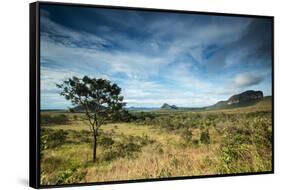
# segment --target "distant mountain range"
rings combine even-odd
[[[161,107],[161,109],[178,109],[178,107],[174,105],[170,105],[166,103],[164,103]]]
[[[236,94],[230,97],[230,98],[226,100],[220,101],[213,105],[204,107],[178,107],[175,105],[169,105],[168,103],[164,103],[160,108],[158,107],[130,107],[124,108],[131,111],[143,111],[162,110],[171,110],[178,111],[176,110],[183,111],[199,111],[208,110],[225,109],[242,107],[249,106],[256,104],[260,102],[264,101],[268,103],[271,102],[271,96],[267,96],[265,97],[263,96],[263,92],[261,91],[248,90],[239,94]],[[84,110],[82,106],[77,106],[71,109],[74,111],[77,112],[85,111]],[[96,105],[91,108],[92,109],[100,109],[103,107]],[[44,111],[49,111],[47,110],[41,110]]]
[[[130,111],[146,111],[155,110],[159,110],[159,108],[157,107],[136,107],[132,106],[130,107],[124,108]]]
[[[249,106],[253,105],[262,100],[271,98],[271,96],[265,97],[263,96],[263,92],[261,91],[248,90],[239,94],[236,94],[232,96],[227,100],[223,101],[220,101],[213,105],[199,108],[185,107],[178,107],[174,105],[170,105],[166,103],[163,104],[160,108],[160,109],[165,110],[177,110],[196,111],[204,110],[223,109],[233,108]]]

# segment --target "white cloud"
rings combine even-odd
[[[249,73],[243,73],[241,74],[237,74],[233,80],[234,84],[238,87],[244,87],[256,85],[260,83],[263,79],[263,77],[259,74],[261,73],[257,73],[256,75]]]
[[[195,72],[195,68],[204,69],[211,67],[219,68],[224,64],[222,58],[217,56],[207,61],[202,58],[202,52],[205,46],[211,43],[218,43],[222,45],[238,40],[249,25],[250,20],[241,23],[234,21],[218,25],[217,22],[211,22],[206,25],[200,25],[193,26],[191,21],[172,19],[155,20],[150,22],[146,21],[144,25],[140,30],[146,34],[150,34],[144,39],[137,39],[133,37],[129,37],[126,32],[119,33],[108,26],[101,26],[107,35],[98,35],[98,33],[89,33],[76,30],[57,23],[50,19],[48,12],[45,12],[41,20],[44,31],[41,35],[41,63],[42,100],[44,106],[51,107],[49,104],[63,106],[63,101],[67,106],[68,103],[60,97],[56,88],[55,84],[68,78],[74,76],[82,77],[84,75],[106,78],[118,84],[122,89],[122,93],[129,104],[128,106],[160,106],[164,103],[174,104],[178,106],[187,106],[189,107],[210,105],[222,99],[228,98],[231,93],[238,91],[245,87],[259,83],[259,77],[249,74],[242,74],[238,75],[232,80],[209,80],[208,73],[199,72]],[[132,23],[125,26],[127,27],[134,27],[135,19],[131,19]],[[117,45],[117,48],[107,49],[103,46]],[[193,58],[187,59],[183,56],[188,53]],[[232,61],[232,57],[227,57],[226,61]],[[42,63],[44,60],[48,60],[45,64]],[[136,15],[140,21],[139,15]],[[230,62],[229,65],[235,65]]]
[[[199,90],[206,90],[211,88],[211,85],[205,82],[199,78],[190,71],[191,63],[179,62],[177,67],[167,69],[163,69],[178,56],[165,55],[165,52],[161,53],[154,57],[149,57],[139,53],[117,51],[113,53],[99,50],[79,47],[74,47],[67,45],[68,43],[60,44],[47,36],[43,36],[41,40],[42,49],[41,60],[48,59],[53,61],[62,67],[60,69],[46,68],[42,67],[41,72],[43,94],[51,90],[54,94],[47,95],[43,96],[42,101],[58,103],[62,106],[63,97],[60,97],[56,88],[55,84],[68,78],[74,76],[82,77],[84,75],[89,75],[93,77],[104,77],[113,80],[121,80],[122,94],[125,98],[125,102],[132,106],[160,106],[165,102],[179,106],[202,106],[217,102],[217,100],[202,94],[185,93],[192,90],[195,93]],[[174,87],[169,87],[164,84],[160,84],[153,81],[148,81],[148,77],[162,76],[162,78],[174,83]],[[113,74],[119,72],[125,74],[129,78],[124,80],[112,77]],[[106,75],[101,75],[101,71],[105,71]]]

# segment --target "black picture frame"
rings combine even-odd
[[[29,33],[30,45],[29,50],[30,54],[29,56],[30,62],[29,95],[29,124],[30,122],[29,131],[29,185],[34,188],[46,188],[63,187],[82,186],[95,185],[114,184],[159,181],[204,178],[223,177],[227,177],[251,175],[270,174],[274,174],[274,16],[238,14],[226,13],[208,12],[194,11],[180,10],[160,9],[152,8],[130,7],[117,6],[84,4],[51,2],[42,2],[38,2],[30,3],[29,8]],[[72,184],[56,185],[41,185],[40,182],[40,5],[52,5],[73,7],[71,6],[87,7],[112,9],[125,10],[150,11],[154,12],[177,13],[205,15],[227,16],[253,18],[263,18],[270,19],[272,23],[272,53],[271,57],[272,69],[272,170],[263,172],[228,174],[193,176],[173,177],[153,179],[124,180],[118,181],[96,182]]]

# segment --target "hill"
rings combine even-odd
[[[271,109],[272,105],[272,98],[273,97],[269,96],[264,97],[262,91],[257,91],[250,90],[237,94],[236,94],[227,99],[228,100],[219,101],[215,104],[210,106],[202,107],[179,107],[175,105],[169,105],[168,103],[164,103],[160,108],[154,107],[130,107],[124,108],[130,111],[165,111],[163,112],[172,111],[183,112],[187,111],[196,112],[201,111],[218,110],[227,109],[240,108],[253,106],[257,108],[264,108]],[[85,111],[83,107],[81,106],[78,106],[71,108],[72,111],[77,112],[83,112]],[[104,106],[95,105],[89,108],[93,110],[98,109],[104,109]],[[63,110],[41,110],[44,111],[65,111]]]
[[[220,101],[213,105],[204,107],[178,107],[174,105],[170,105],[166,103],[163,104],[160,108],[160,110],[179,111],[192,111],[217,110],[226,109],[239,108],[252,106],[259,107],[267,107],[271,106],[271,96],[264,97],[262,91],[247,90],[239,94],[236,94],[232,96],[226,100]]]
[[[161,109],[178,109],[178,107],[174,105],[170,105],[166,103],[164,103],[161,107]]]
[[[263,97],[263,93],[262,91],[258,91],[248,90],[249,91],[242,92],[242,93],[231,96],[228,100],[224,101],[220,101],[215,104],[211,106],[206,107],[206,110],[215,109],[221,109],[236,108],[250,106],[254,105],[263,101],[267,101],[268,104],[269,99],[271,102],[271,96],[265,97]]]

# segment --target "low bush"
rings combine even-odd
[[[150,139],[147,135],[137,136],[127,135],[129,136],[124,135],[120,135],[118,141],[116,140],[111,139],[108,137],[101,137],[106,145],[108,147],[104,150],[103,155],[103,159],[107,161],[108,161],[119,158],[126,157],[134,157],[137,152],[141,151],[142,147],[155,142],[155,140]]]
[[[108,161],[116,159],[116,158],[129,157],[133,156],[135,152],[137,152],[141,150],[141,146],[132,142],[125,143],[123,142],[116,142],[109,148],[104,151],[103,155],[103,159],[106,161]]]
[[[40,119],[41,126],[42,125],[60,125],[69,124],[70,121],[68,117],[66,116],[68,115],[62,114],[52,116],[48,114],[41,114]]]
[[[200,138],[200,142],[203,144],[210,144],[210,139],[209,130],[208,129],[204,129],[201,131]]]
[[[250,116],[246,116],[248,117],[241,119],[237,125],[229,127],[225,129],[224,134],[220,148],[220,158],[222,163],[220,169],[219,167],[219,172],[226,173],[240,172],[257,171],[263,170],[266,168],[270,167],[271,159],[272,138],[271,123],[269,119],[263,118],[260,115],[254,118],[246,119]],[[243,165],[240,164],[243,163]]]
[[[181,137],[185,143],[190,143],[192,139],[192,131],[187,128],[188,129],[186,129],[181,133]]]
[[[59,130],[45,129],[41,129],[40,147],[41,151],[42,151],[49,148],[54,148],[65,143],[65,142],[68,132],[67,132],[63,130]]]
[[[106,148],[109,147],[114,144],[115,141],[110,137],[104,135],[100,135],[98,138],[98,145],[102,146]]]
[[[199,140],[197,139],[193,139],[192,141],[192,145],[196,147],[199,145]]]

